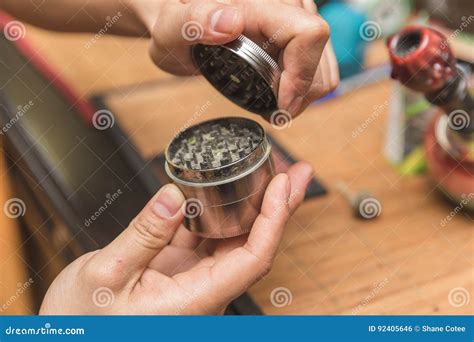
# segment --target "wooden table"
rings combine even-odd
[[[474,314],[474,299],[462,307],[453,307],[448,301],[450,290],[464,288],[470,296],[474,295],[474,273],[473,216],[458,214],[444,228],[440,223],[454,208],[440,196],[427,176],[401,177],[383,157],[384,131],[393,83],[389,80],[362,88],[347,95],[310,108],[287,129],[276,130],[257,118],[296,158],[308,161],[314,166],[317,176],[329,189],[329,195],[307,201],[295,214],[288,226],[272,272],[249,291],[266,314]],[[41,53],[60,70],[61,74],[83,96],[103,91],[114,91],[107,99],[117,120],[146,160],[161,151],[172,136],[203,106],[207,107],[196,121],[224,115],[240,115],[256,119],[218,95],[202,78],[177,78],[157,70],[147,58],[147,42],[139,40],[103,37],[88,49],[84,47],[92,36],[49,33],[28,27],[27,34]],[[354,219],[346,202],[334,189],[334,184],[343,179],[352,189],[369,189],[382,203],[382,216],[369,222]],[[286,288],[292,299],[290,304],[282,307],[272,305],[271,292],[280,287]],[[383,106],[383,111],[354,139],[351,134],[374,112],[374,106]],[[382,46],[377,46],[370,59],[380,60],[385,58]]]

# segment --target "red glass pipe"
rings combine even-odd
[[[445,37],[437,31],[427,27],[411,25],[405,28],[400,32],[388,39],[387,44],[392,65],[392,78],[396,79],[411,89],[424,93],[428,100],[443,110],[434,117],[425,135],[424,146],[429,171],[436,183],[451,200],[469,209],[474,210],[474,152],[473,109],[473,102],[468,90],[467,78],[456,64],[456,60]],[[455,111],[461,114],[467,124],[459,129],[450,124],[448,115]]]
[[[442,144],[447,142],[439,137],[443,134],[440,127],[446,120],[446,115],[440,111],[434,118],[430,124],[425,134],[424,141],[424,147],[428,169],[432,178],[436,183],[438,187],[451,201],[458,206],[461,202],[466,209],[474,211],[474,160],[467,149],[460,150],[456,152],[448,150],[450,149]]]
[[[392,65],[392,78],[396,79],[411,89],[425,93],[430,93],[441,89],[454,77],[456,69],[456,61],[443,35],[437,31],[424,26],[408,26],[399,33],[390,37],[387,42],[390,58]]]

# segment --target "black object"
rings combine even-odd
[[[224,315],[264,315],[260,308],[252,299],[248,294],[244,293],[232,302],[227,308]]]
[[[12,168],[16,168],[38,196],[46,197],[48,203],[44,203],[45,198],[37,201],[44,206],[52,208],[65,224],[74,238],[85,252],[104,246],[116,236],[140,210],[156,189],[150,177],[144,172],[139,172],[144,164],[136,155],[117,124],[106,130],[99,130],[85,121],[62,94],[6,39],[2,38],[0,42],[1,60],[0,67],[1,101],[0,116],[4,128],[2,132],[7,138],[7,151]],[[114,200],[104,214],[100,208],[107,202],[109,194]],[[115,193],[120,195],[115,203]],[[19,107],[28,109],[20,112]],[[116,204],[120,201],[120,209]]]
[[[275,138],[268,134],[267,134],[273,148],[273,159],[277,170],[280,169],[285,169],[289,167],[298,161],[293,157]],[[313,176],[306,190],[305,196],[305,200],[315,197],[322,196],[327,194],[327,189],[323,185],[317,178]],[[278,164],[281,163],[281,166]]]

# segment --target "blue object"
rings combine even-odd
[[[49,342],[60,341],[91,342],[98,341],[163,342],[167,341],[180,342],[218,341],[247,342],[278,342],[282,341],[299,342],[329,341],[334,342],[360,341],[369,342],[391,341],[442,342],[473,341],[474,316],[359,316],[348,316],[180,316],[64,316],[0,316],[0,341],[45,341]]]
[[[331,30],[331,39],[336,57],[339,64],[340,73],[340,77],[343,78],[353,75],[362,71],[364,64],[364,53],[366,45],[366,41],[361,37],[360,29],[366,21],[365,15],[353,9],[350,5],[338,1],[328,3],[322,6],[319,13],[325,19],[329,25]]]

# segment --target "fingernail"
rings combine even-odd
[[[233,33],[235,28],[235,24],[237,20],[239,13],[238,9],[234,7],[225,7],[227,8],[220,9],[213,13],[211,17],[211,29],[214,31],[227,34]]]
[[[305,175],[305,176],[307,179],[311,179],[313,175],[314,171],[313,167],[309,164],[305,163],[304,171]]]
[[[162,218],[166,218],[165,219],[173,217],[180,209],[184,201],[184,197],[181,192],[174,184],[169,184],[164,186],[158,194],[154,204],[152,208],[155,214]]]
[[[297,96],[297,97],[293,99],[288,108],[288,112],[293,115],[298,114],[301,108],[303,100],[303,97],[301,96]]]

